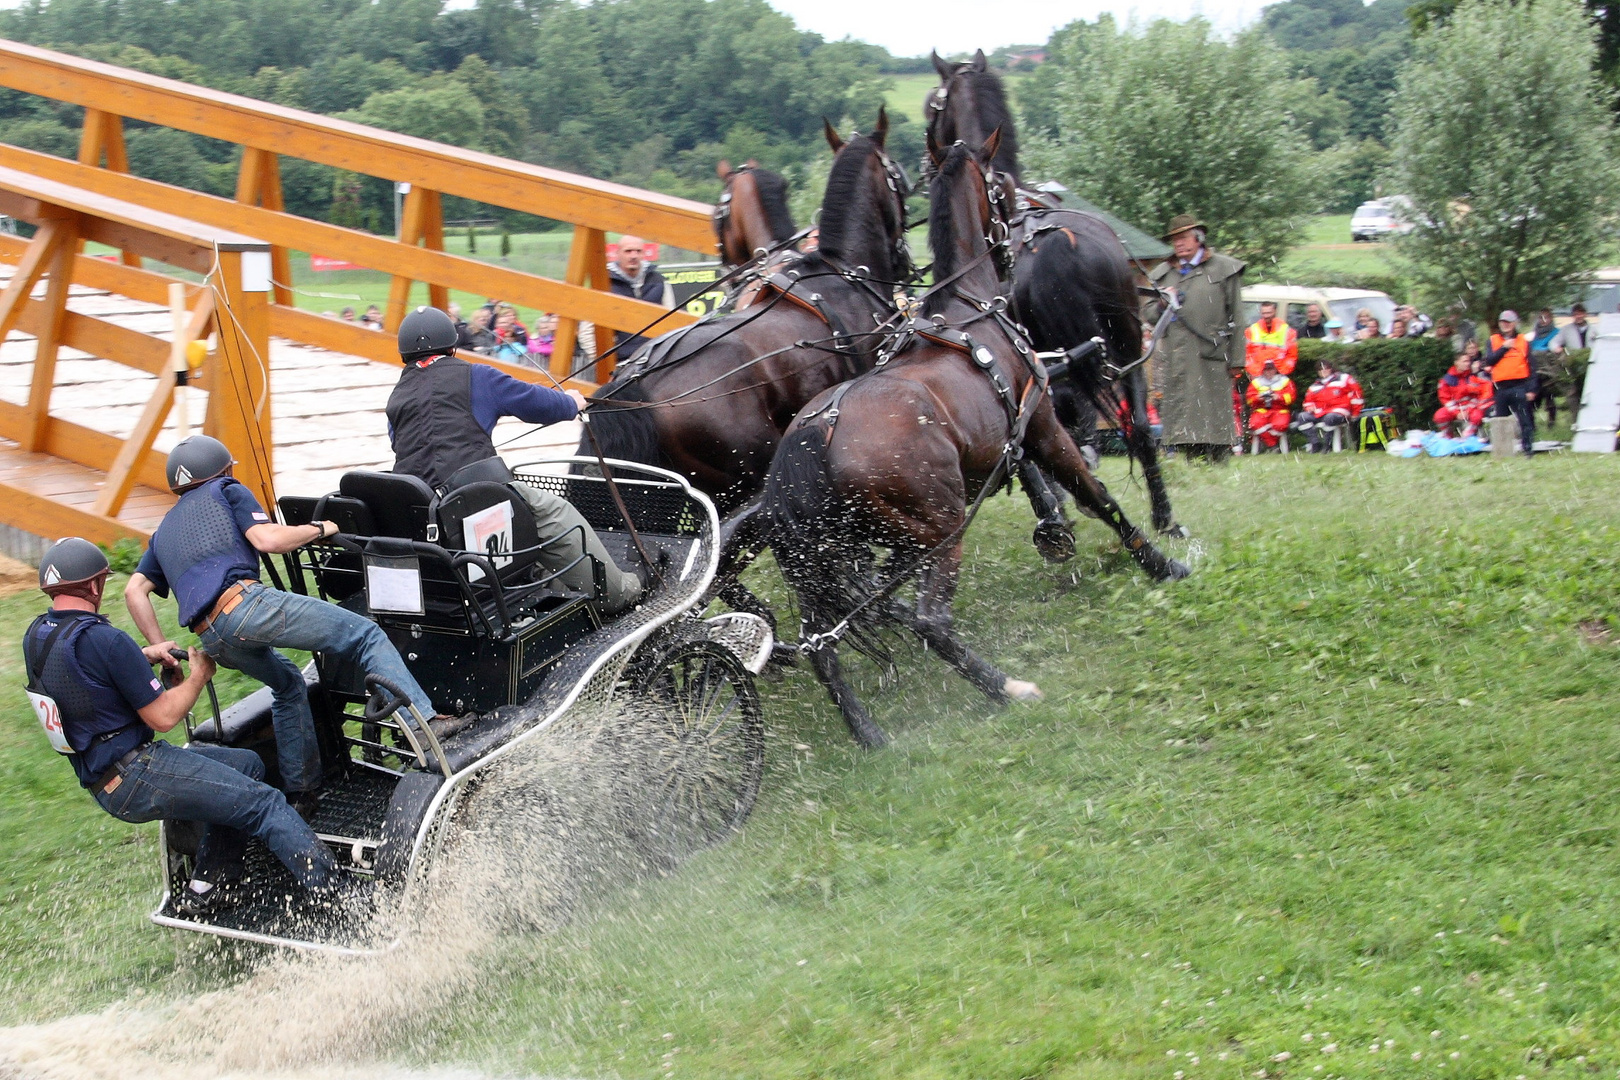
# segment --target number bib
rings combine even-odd
[[[35,714],[54,750],[60,754],[71,755],[74,751],[66,739],[62,726],[60,709],[53,698],[45,694],[28,689],[27,694]]]

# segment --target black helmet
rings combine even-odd
[[[84,584],[110,572],[107,556],[96,544],[78,537],[69,537],[60,540],[48,550],[39,565],[39,588],[50,595]]]
[[[453,352],[457,345],[459,334],[455,321],[445,312],[429,306],[420,306],[405,316],[400,325],[398,333],[398,348],[403,359],[410,360]]]
[[[197,435],[183,440],[170,451],[166,464],[166,474],[171,490],[178,494],[225,473],[233,463],[231,452],[222,442],[209,436]]]

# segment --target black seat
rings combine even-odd
[[[510,483],[513,479],[513,475],[504,460],[498,456],[493,456],[466,465],[452,473],[445,487],[446,491],[453,492],[462,487],[477,482],[484,481],[502,484]]]
[[[407,474],[356,470],[344,474],[340,481],[339,495],[359,500],[369,508],[375,528],[375,534],[424,541],[435,541],[432,510],[435,497],[431,488],[420,478]]]
[[[437,507],[440,541],[446,549],[478,552],[490,558],[503,585],[527,582],[532,576],[532,569],[537,562],[539,539],[532,511],[526,502],[505,484],[480,480],[453,490],[440,501]],[[482,541],[467,531],[470,518],[474,530],[484,530]]]

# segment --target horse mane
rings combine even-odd
[[[991,166],[998,171],[1012,175],[1015,179],[1019,177],[1018,148],[1015,120],[1007,102],[1004,84],[995,71],[988,70],[981,72],[967,71],[961,76],[972,81],[980,128],[980,137],[985,140],[999,128],[1001,135],[1000,145]]]
[[[968,165],[974,161],[974,155],[963,143],[959,142],[949,148],[930,186],[930,202],[928,244],[934,256],[933,280],[939,282],[951,277],[960,266],[957,244],[957,227],[953,202],[954,190]],[[924,307],[925,314],[933,315],[956,293],[954,285],[945,289],[930,293]]]
[[[860,181],[867,162],[881,152],[881,147],[870,136],[856,135],[850,139],[845,148],[836,155],[827,183],[819,221],[819,250],[834,260],[846,263],[852,257],[855,245],[862,237],[853,234],[859,223],[870,215],[872,196],[870,187]],[[889,267],[872,267],[874,271],[887,276]]]
[[[780,173],[756,167],[753,171],[756,187],[774,241],[783,241],[794,235],[797,231],[788,202],[788,182]]]

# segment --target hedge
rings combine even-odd
[[[1310,339],[1299,341],[1299,361],[1293,376],[1301,398],[1315,377],[1318,363],[1326,357],[1339,369],[1353,373],[1362,387],[1366,407],[1391,407],[1401,428],[1428,428],[1439,405],[1437,393],[1438,380],[1455,361],[1450,341],[1428,337],[1405,339],[1379,338],[1348,345]]]

